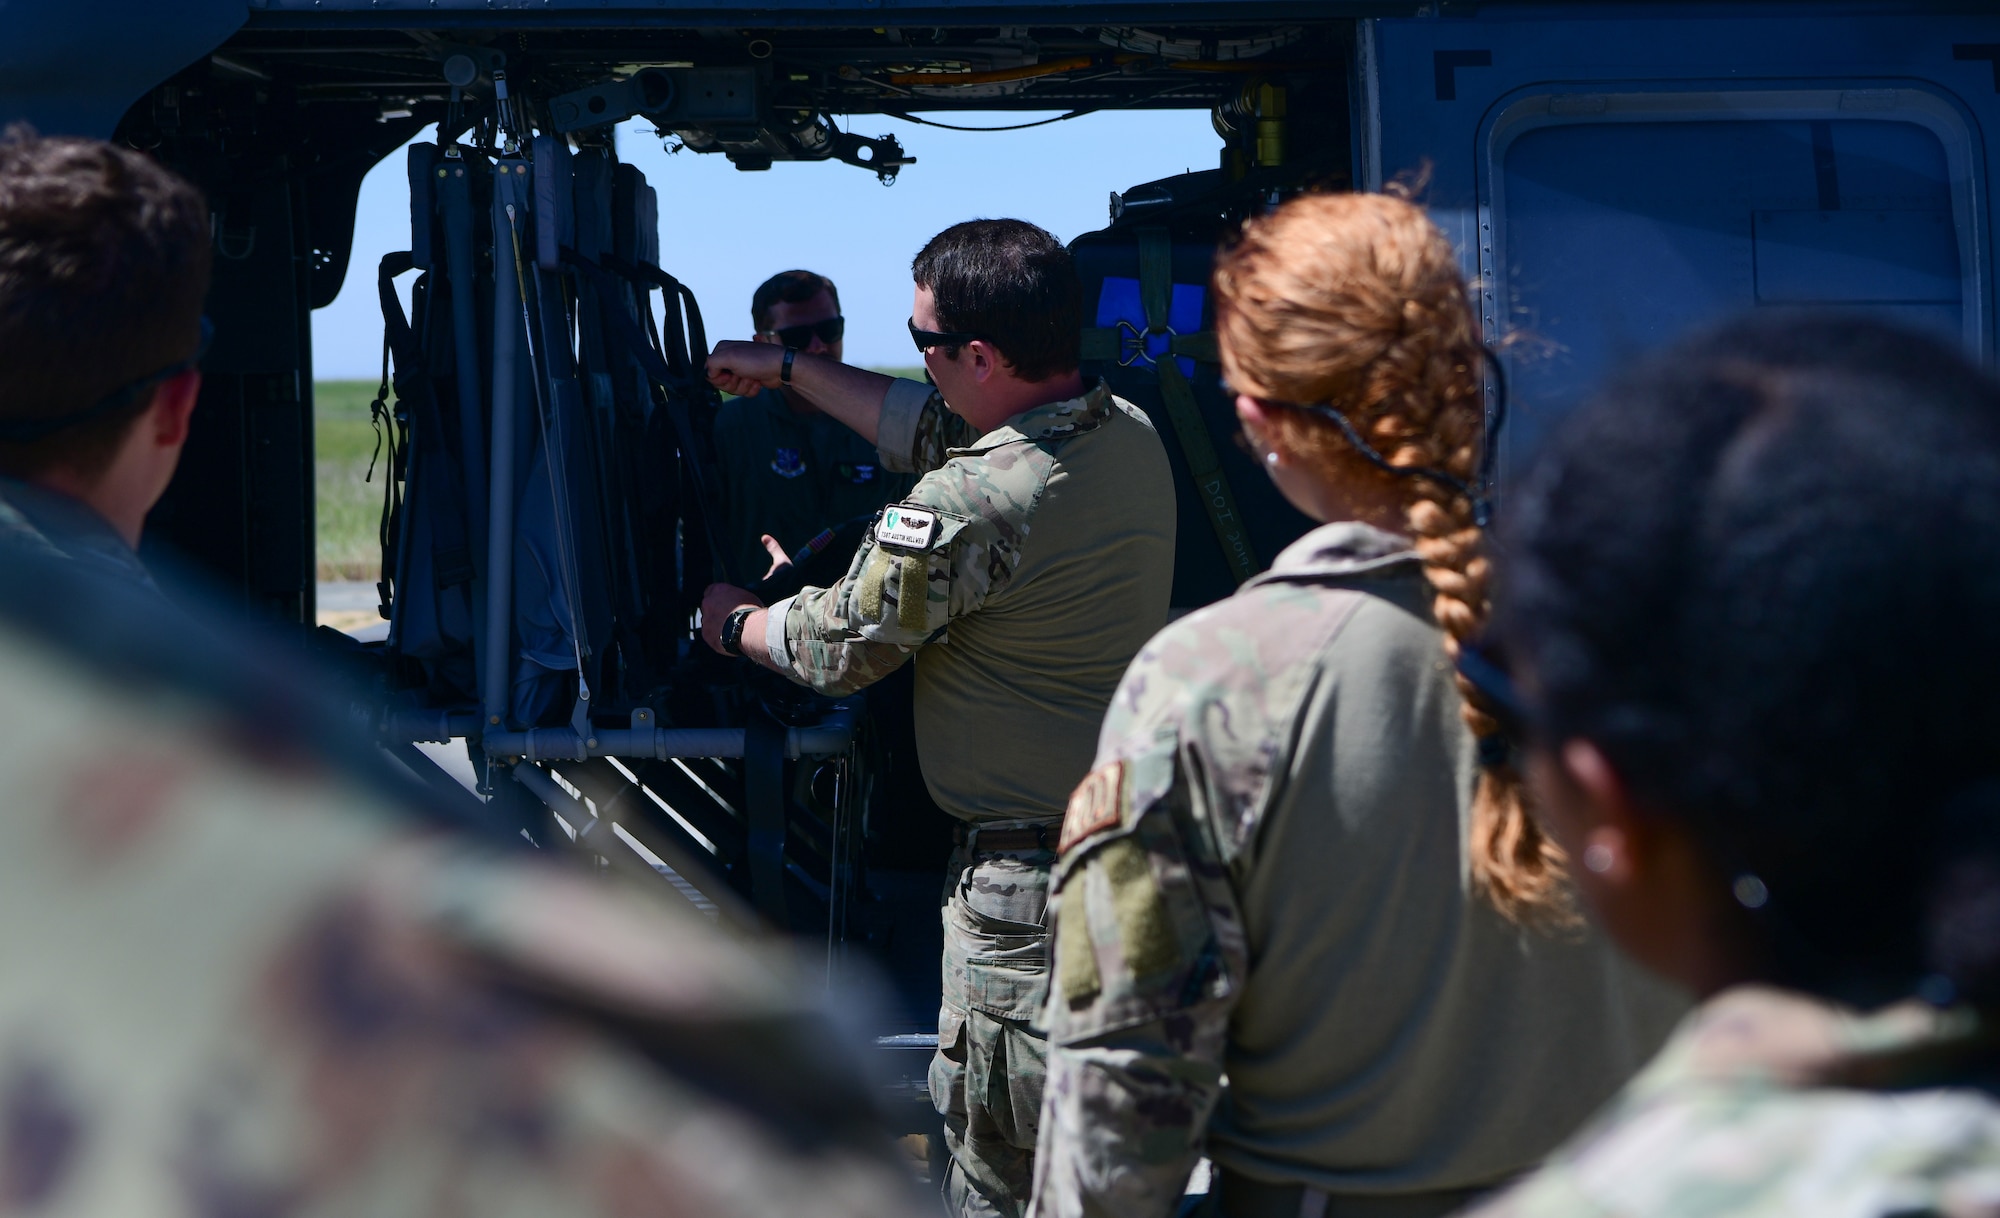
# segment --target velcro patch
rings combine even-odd
[[[1058,843],[1058,854],[1063,853],[1079,842],[1095,833],[1118,824],[1121,816],[1121,791],[1123,783],[1124,763],[1118,760],[1090,772],[1076,788],[1067,806]]]
[[[902,504],[891,504],[884,509],[875,526],[875,540],[879,544],[914,550],[927,550],[938,533],[938,517],[933,511]]]

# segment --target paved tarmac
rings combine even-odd
[[[378,591],[373,583],[361,581],[324,581],[317,585],[317,624],[330,626],[364,642],[378,641],[387,637],[388,623],[380,617]]]

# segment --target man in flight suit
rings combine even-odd
[[[822,531],[873,512],[908,492],[915,478],[885,469],[873,445],[820,409],[793,386],[780,385],[729,401],[717,414],[713,438],[719,460],[722,530],[740,579],[760,576],[776,554],[794,555]],[[830,279],[807,270],[790,270],[771,277],[754,292],[751,309],[756,341],[841,361],[844,329],[836,287]]]
[[[752,343],[720,343],[708,361],[710,380],[733,393],[789,383],[877,446],[885,467],[923,475],[905,501],[884,508],[837,587],[810,588],[766,608],[743,589],[716,584],[703,599],[703,633],[709,643],[834,695],[867,686],[915,656],[918,753],[935,801],[961,822],[944,902],[944,995],[930,1085],[952,1156],[942,1187],[952,1213],[1019,1215],[1027,1205],[1047,1046],[1030,1024],[1047,981],[1046,901],[1056,830],[1071,791],[1090,766],[1099,722],[1128,660],[1165,620],[1172,573],[1174,498],[1164,447],[1141,413],[1079,375],[1080,291],[1070,254],[1046,232],[1018,220],[978,220],[954,226],[934,238],[915,259],[912,333],[936,387],[884,377],[820,357]]]

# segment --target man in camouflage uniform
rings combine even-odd
[[[687,904],[610,885],[505,845],[427,830],[358,753],[344,755],[339,710],[310,703],[328,679],[255,649],[256,628],[239,623],[226,650],[188,633],[144,590],[72,561],[0,546],[0,769],[9,793],[0,848],[0,1211],[53,1215],[136,1214],[632,1215],[915,1214],[917,1206],[834,1019],[766,948],[721,934]]]
[[[152,580],[135,552],[146,516],[164,492],[177,467],[200,386],[197,365],[209,332],[201,311],[211,269],[208,211],[196,191],[145,157],[92,140],[38,138],[18,127],[0,138],[0,368],[0,542],[41,548],[151,588]]]
[[[1466,884],[1464,827],[1478,764],[1418,559],[1406,538],[1349,521],[1309,532],[1233,597],[1178,621],[1139,652],[1107,712],[1096,767],[1076,791],[1063,825],[1053,901],[1054,973],[1046,1020],[1052,1046],[1033,1207],[1038,1218],[1170,1218],[1203,1151],[1213,1162],[1212,1211],[1233,1218],[1286,1218],[1317,1213],[1422,1218],[1445,1214],[1533,1163],[1610,1094],[1657,1044],[1685,1004],[1584,930],[1552,936],[1514,926]]]
[[[823,531],[870,514],[907,494],[915,478],[886,469],[872,444],[812,403],[794,386],[779,386],[725,402],[715,418],[714,443],[718,458],[721,530],[739,578],[750,580],[763,574],[774,556],[762,538],[772,538],[777,552],[792,556]],[[790,270],[771,277],[754,292],[751,309],[756,341],[836,360],[842,359],[844,323],[834,282],[810,271]]]
[[[817,403],[878,444],[885,466],[923,474],[906,501],[885,508],[838,586],[810,589],[766,609],[741,589],[717,585],[704,598],[704,632],[709,641],[829,694],[860,689],[915,657],[918,746],[923,775],[938,804],[962,822],[944,902],[944,994],[931,1085],[953,1158],[943,1186],[953,1213],[1019,1215],[1029,1198],[1046,1044],[1030,1023],[1046,987],[1045,907],[1056,823],[1072,787],[1087,769],[1099,721],[1126,662],[1166,615],[1172,568],[1174,499],[1164,448],[1141,414],[1078,374],[1079,288],[1068,253],[1045,232],[1018,221],[973,221],[944,231],[916,258],[912,331],[937,390],[801,355],[788,368],[771,347],[722,343],[708,361],[711,379],[731,390],[792,379]]]

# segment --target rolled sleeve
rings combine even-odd
[[[885,469],[901,473],[921,473],[915,452],[920,424],[926,410],[937,395],[933,387],[923,382],[899,378],[892,382],[883,400],[877,431],[877,449]]]
[[[786,621],[796,600],[795,596],[781,599],[768,607],[766,612],[765,635],[766,649],[775,665],[789,674],[792,665],[792,661],[786,633]]]

